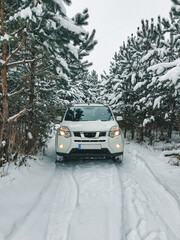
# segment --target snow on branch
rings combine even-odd
[[[17,114],[13,116],[8,119],[8,122],[16,122],[18,118],[25,114],[27,110],[25,109],[24,109]]]
[[[134,87],[134,91],[135,91],[140,88],[146,83],[144,82],[138,82]]]
[[[163,63],[156,64],[152,66],[151,65],[148,69],[147,67],[147,71],[151,71],[155,72],[156,71],[160,68],[168,69],[174,67],[178,65],[180,65],[180,59],[178,59],[172,62],[169,62],[165,63],[167,62]]]
[[[4,36],[0,36],[0,41],[4,41],[4,40],[8,41],[10,39],[10,35],[9,35],[5,33]]]
[[[63,26],[66,30],[67,29],[72,32],[79,35],[80,34],[84,34],[87,32],[80,26],[75,25],[73,21],[69,18],[67,16],[65,17],[59,16],[61,15],[56,15],[55,18],[61,22],[62,28]]]
[[[62,1],[63,0],[53,0],[55,3],[59,5],[61,10],[64,15],[66,15],[66,10]]]
[[[31,59],[33,60],[25,60],[14,62],[7,64],[8,67],[13,67],[20,64],[31,63],[35,61],[35,59]]]
[[[8,94],[8,97],[13,97],[23,92],[24,92],[25,88],[23,88],[19,90],[10,94]]]
[[[161,108],[160,107],[162,96],[158,96],[160,97],[157,97],[154,101],[153,109],[157,108]]]
[[[161,73],[166,70],[168,71],[166,73],[159,77],[159,81],[162,81],[169,80],[175,85],[177,84],[179,79],[180,79],[180,58],[172,62],[166,63],[160,63],[150,67],[146,70],[151,71],[158,73],[158,72]]]
[[[67,63],[62,57],[58,56],[57,59],[58,60],[60,65],[66,70],[69,71],[69,68]]]
[[[149,59],[155,55],[156,51],[154,50],[150,50],[152,51],[149,51],[146,55],[142,57],[141,62],[144,63],[144,62],[149,60]]]
[[[0,60],[0,66],[1,66],[6,62],[4,60]]]
[[[170,80],[175,86],[177,84],[179,79],[180,79],[180,65],[178,66],[177,66],[171,69],[165,74],[159,78],[159,82],[160,81]]]
[[[24,19],[28,18],[31,19],[32,17],[32,12],[30,8],[31,7],[26,7],[28,8],[23,9],[17,13],[13,16],[10,17],[10,21],[14,19],[18,19],[16,18],[20,17]]]
[[[73,56],[77,59],[79,58],[78,50],[77,47],[76,47],[73,45],[69,43],[68,46],[69,50]]]
[[[13,60],[13,58],[22,47],[26,39],[26,36],[24,36],[19,46],[17,46],[19,47],[15,49],[7,59],[3,65],[3,66],[7,66],[8,64],[11,60],[12,58]]]
[[[166,50],[161,48],[157,48],[157,49],[150,50],[147,54],[142,57],[141,62],[143,63],[150,60],[152,58],[156,55],[161,57],[162,59],[167,53],[167,51]]]

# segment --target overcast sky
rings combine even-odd
[[[77,12],[82,12],[86,8],[88,8],[90,17],[89,18],[89,25],[85,28],[89,30],[96,29],[96,39],[99,41],[95,48],[91,53],[88,59],[93,62],[93,66],[89,70],[95,69],[98,74],[102,74],[104,69],[108,74],[110,64],[115,52],[118,52],[119,48],[123,41],[126,41],[127,37],[136,32],[137,27],[141,25],[141,19],[150,19],[152,18],[157,19],[158,14],[162,17],[169,17],[169,11],[172,5],[171,0],[72,0],[72,5],[66,8],[67,10],[67,15],[70,17],[74,16]]]

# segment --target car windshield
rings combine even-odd
[[[66,115],[65,116],[65,121],[98,121],[98,120],[102,121],[106,121],[113,120],[113,117],[111,112],[109,108],[110,107],[102,106],[82,106],[78,107],[70,107],[67,111]]]

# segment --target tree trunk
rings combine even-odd
[[[131,129],[131,140],[134,140],[134,126],[132,124]]]
[[[8,118],[8,106],[7,89],[7,71],[6,66],[1,66],[1,73],[2,91],[2,97],[3,95],[2,103],[2,107],[3,123],[4,121],[6,122]],[[4,23],[4,0],[1,0],[1,34],[3,38],[5,34]],[[2,62],[5,62],[7,58],[7,44],[5,41],[2,46]]]
[[[149,135],[148,133],[149,137],[149,144],[152,146],[153,141],[153,137],[151,127],[149,130]]]
[[[8,159],[7,153],[8,139],[8,125],[9,109],[8,98],[7,91],[8,93],[7,82],[7,70],[6,66],[3,66],[3,63],[6,61],[7,57],[7,44],[5,41],[2,46],[2,57],[1,74],[2,92],[2,122],[3,120],[1,135],[1,142],[3,139],[4,144],[2,144],[2,153],[6,155],[4,156]],[[0,4],[1,10],[1,34],[3,38],[5,34],[4,23],[4,0],[1,0]]]
[[[127,136],[127,130],[125,126],[124,134],[124,138],[128,137]]]
[[[167,133],[168,141],[170,141],[172,137],[172,123],[169,123],[168,126]]]
[[[178,127],[179,133],[180,131],[180,110],[176,110],[176,119]]]
[[[32,61],[30,69],[31,75],[30,73],[29,89],[30,90],[29,97],[29,108],[28,123],[28,128],[30,132],[32,130],[33,114],[34,97],[34,90],[35,76],[35,72],[34,74],[35,68],[35,63],[33,62]]]
[[[34,98],[35,94],[34,92],[35,76],[35,62],[32,62],[30,65],[30,71],[29,88],[29,104],[28,121],[28,133],[31,133],[33,137],[34,134],[33,131],[33,120],[34,114],[33,110],[34,104]],[[33,139],[29,139],[29,134],[27,134],[27,139],[28,145],[26,151],[28,153],[30,152],[32,147],[33,147]]]
[[[142,125],[140,128],[140,134],[139,139],[140,143],[143,142],[144,138],[144,136],[143,129],[144,129]]]

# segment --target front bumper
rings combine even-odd
[[[71,150],[70,153],[66,154],[68,153],[56,152],[57,155],[67,157],[65,156],[72,157],[91,157],[95,158],[96,157],[100,157],[107,158],[107,157],[111,158],[116,156],[123,155],[123,152],[113,153],[109,153],[111,152],[107,149],[103,149],[99,150],[95,149],[84,149],[82,150],[75,148]]]
[[[81,156],[86,157],[109,157],[118,156],[123,154],[124,146],[124,139],[122,134],[116,137],[112,138],[106,135],[107,136],[99,137],[98,139],[90,138],[85,138],[83,139],[79,137],[71,136],[70,138],[66,138],[61,136],[57,134],[56,137],[55,150],[57,155],[64,156],[68,156],[77,157]],[[83,144],[88,145],[88,149],[81,149],[80,150],[79,145],[85,145]],[[99,146],[99,149],[93,148],[94,144],[95,145]],[[62,150],[59,146],[63,144],[64,146]],[[116,146],[118,143],[120,146],[118,149]],[[91,148],[92,145],[92,150]]]

